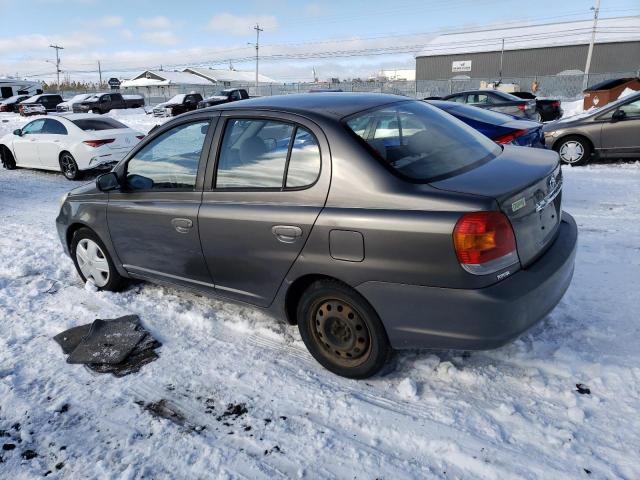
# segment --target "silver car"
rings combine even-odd
[[[544,125],[543,130],[547,147],[552,148],[558,152],[563,162],[574,166],[586,164],[591,158],[593,154],[603,158],[613,159],[622,158],[640,158],[640,92],[611,103],[600,108]]]
[[[312,355],[331,372],[362,379],[379,371],[395,348],[487,349],[501,346],[537,323],[560,301],[572,278],[577,237],[575,220],[561,210],[562,174],[556,152],[497,144],[436,107],[403,97],[378,94],[318,93],[251,99],[198,110],[177,117],[154,130],[110,172],[68,194],[63,200],[56,226],[63,246],[74,262],[80,277],[101,289],[116,290],[129,278],[172,284],[263,308],[295,325]]]

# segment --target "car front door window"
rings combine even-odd
[[[133,158],[128,162],[126,178],[128,187],[133,190],[182,189],[191,190],[195,188],[199,162],[210,121],[206,120],[181,125],[177,126],[154,139],[135,154]]]
[[[23,134],[38,134],[42,133],[42,131],[45,121],[44,119],[40,119],[32,122],[26,125],[22,130]]]

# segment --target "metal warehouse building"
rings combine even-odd
[[[498,78],[502,67],[502,77],[529,77],[584,72],[585,65],[593,24],[591,20],[503,28],[488,30],[476,30],[440,35],[431,40],[425,50],[416,57],[416,80],[441,80],[455,78]],[[637,72],[640,68],[640,16],[600,19],[597,24],[596,37],[590,73]]]

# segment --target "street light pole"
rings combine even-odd
[[[258,22],[254,28],[255,31],[256,29],[256,42],[255,46],[256,52],[256,66],[255,79],[256,95],[259,83],[258,75],[259,61],[259,36],[261,31],[263,31],[264,30],[260,28]]]
[[[594,18],[591,38],[588,50],[586,63],[583,81],[583,90],[587,89],[588,83],[588,79],[594,46],[596,34],[596,30],[599,13],[600,5],[600,0],[596,0],[596,6],[591,8],[594,12]]]
[[[57,83],[57,87],[59,91],[60,89],[60,74],[61,72],[60,67],[59,50],[65,49],[63,47],[56,45],[50,45],[50,47],[55,49],[56,53],[56,65]]]

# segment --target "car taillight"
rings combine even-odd
[[[95,148],[106,144],[112,143],[116,140],[114,139],[102,139],[98,140],[87,140],[82,142],[87,145]]]
[[[553,101],[552,103],[552,107],[556,108],[560,107],[561,103],[560,101]]]
[[[524,135],[527,131],[527,129],[520,129],[500,136],[495,138],[494,141],[499,144],[508,144],[510,143],[517,138]]]
[[[496,272],[517,263],[518,259],[514,233],[510,222],[503,213],[495,211],[465,213],[456,223],[453,233],[454,246],[458,260],[463,268],[470,273],[478,275],[484,275]]]
[[[519,110],[524,112],[526,107],[526,105],[524,104],[521,104],[517,105],[517,106]]]
[[[136,137],[138,140],[142,140],[145,136],[146,135],[136,135]]]

